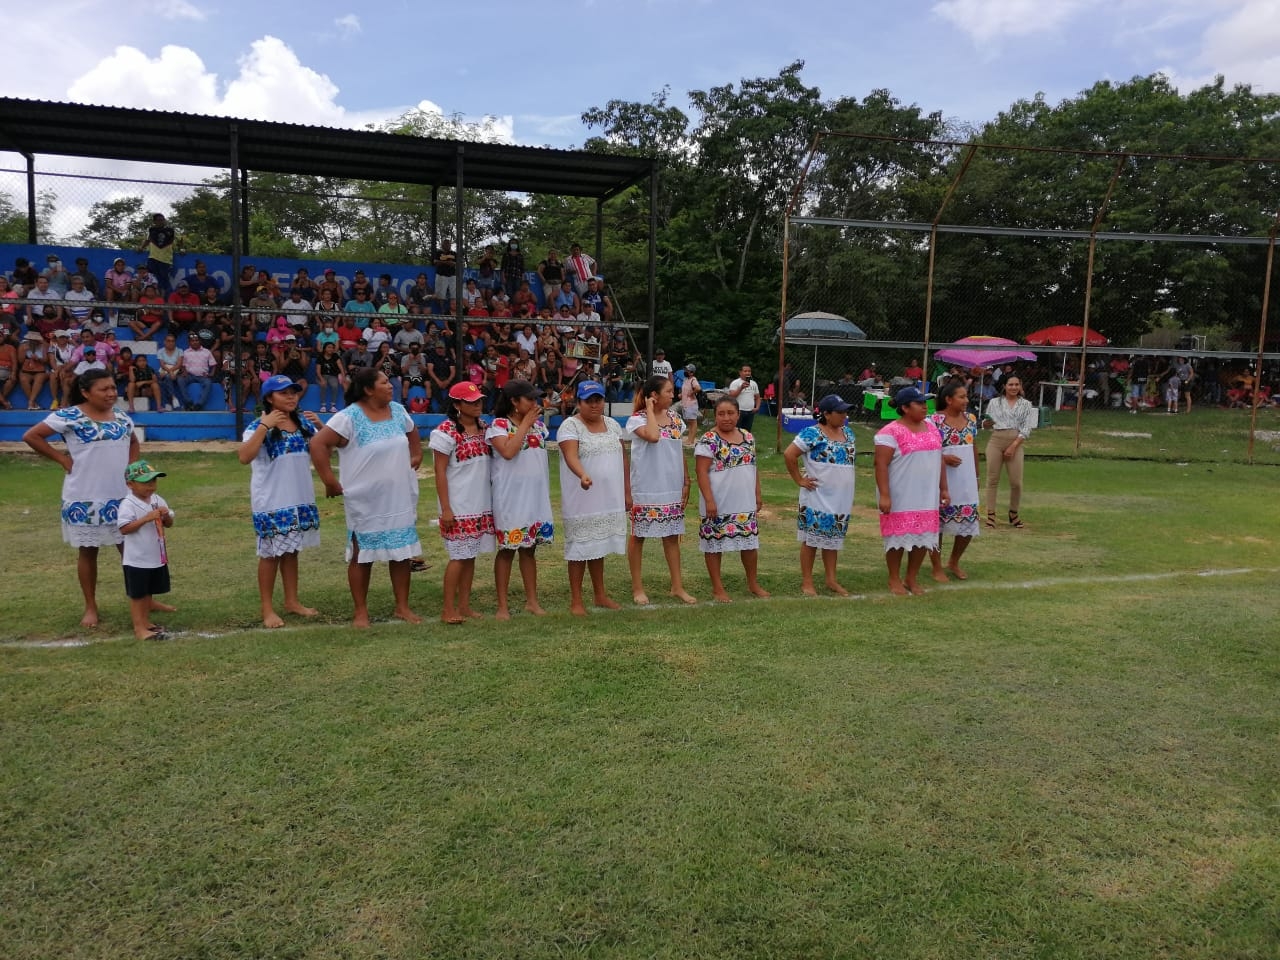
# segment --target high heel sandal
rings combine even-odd
[[[995,511],[989,511],[986,515],[985,526],[991,529],[997,529],[997,521]]]
[[[1020,519],[1017,511],[1010,511],[1008,515],[1009,523],[1012,527],[1020,529],[1024,527],[1024,523]]]

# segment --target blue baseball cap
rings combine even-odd
[[[605,391],[603,387],[599,382],[591,381],[583,381],[578,385],[577,392],[577,399],[583,400],[593,396],[605,397]]]
[[[261,393],[264,397],[274,392],[295,391],[301,393],[304,388],[287,376],[282,374],[278,374],[270,377],[262,384]]]
[[[850,409],[851,405],[843,400],[838,394],[829,394],[820,399],[817,405],[817,410],[824,413],[835,412],[846,412]]]
[[[917,402],[922,403],[927,403],[927,396],[915,386],[909,386],[901,389],[894,395],[893,408],[901,409],[907,405]]]

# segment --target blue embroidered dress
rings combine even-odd
[[[339,479],[342,486],[347,528],[346,560],[352,560],[352,539],[359,545],[359,562],[402,561],[419,556],[422,551],[416,528],[418,480],[409,460],[408,434],[417,429],[411,417],[401,404],[392,401],[388,420],[371,421],[358,404],[349,405],[328,420],[327,425],[349,442],[338,449]]]
[[[803,464],[805,475],[819,482],[815,490],[800,489],[797,519],[797,540],[811,547],[827,550],[841,550],[846,536],[854,497],[855,479],[855,435],[846,423],[841,441],[832,441],[816,425],[804,428],[792,442],[804,454]]]
[[[128,492],[124,479],[134,427],[130,418],[117,410],[109,421],[96,421],[74,406],[51,412],[42,423],[63,438],[73,462],[72,471],[64,478],[61,500],[61,526],[64,542],[76,547],[96,547],[123,543],[117,527],[117,513],[120,502]]]
[[[309,441],[315,432],[315,427],[303,418],[299,429],[291,433],[282,431],[278,439],[267,437],[251,464],[250,492],[253,524],[257,535],[257,556],[266,558],[278,557],[320,544],[319,524],[320,520],[311,473]],[[248,424],[243,437],[247,441],[262,422],[259,417]]]

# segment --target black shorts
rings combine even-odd
[[[151,596],[170,592],[170,575],[166,564],[155,568],[141,568],[123,564],[124,583],[127,596],[131,599],[140,599]]]

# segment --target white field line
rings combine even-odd
[[[1257,573],[1280,574],[1280,568],[1256,568],[1250,567],[1112,575],[1076,577],[1058,577],[1012,582],[952,581],[946,584],[935,582],[922,570],[928,591],[970,591],[1031,590],[1064,586],[1080,586],[1164,581],[1192,577],[1227,577],[1248,575]],[[54,649],[84,647],[92,643],[129,638],[121,636],[104,638],[79,637],[39,641],[0,641],[0,645],[19,648],[43,648]],[[665,612],[720,606],[712,601],[705,600],[693,605],[681,603],[665,603],[642,606],[624,606],[618,611],[592,609],[591,617],[622,616],[630,612]],[[841,597],[823,593],[816,597],[774,595],[769,599],[842,602],[884,599],[885,593],[857,594]],[[149,642],[165,643],[173,640],[190,638],[215,639],[234,634],[264,630],[251,627],[222,633],[207,631],[170,631],[166,640]],[[301,624],[275,629],[271,633],[304,633],[320,629],[333,629],[335,624]],[[421,629],[445,626],[430,618],[424,618],[423,624],[417,626]],[[440,636],[469,636],[465,630],[450,631],[441,629]],[[755,605],[766,601],[752,598],[738,598],[734,602]],[[380,621],[374,619],[374,627],[384,624],[410,626],[391,620]]]

